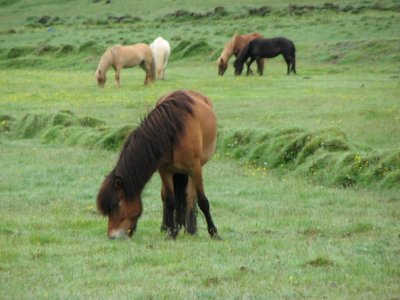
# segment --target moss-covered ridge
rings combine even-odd
[[[54,114],[27,114],[19,120],[7,115],[0,116],[0,132],[14,138],[39,138],[42,143],[48,144],[53,143],[71,145],[78,145],[109,150],[114,150],[119,149],[124,139],[132,129],[133,125],[126,125],[116,128],[109,128],[104,121],[89,117],[84,117],[80,118],[72,112],[68,110],[62,110]]]
[[[308,131],[296,128],[282,130],[277,130],[266,133],[253,130],[228,131],[221,134],[218,148],[223,156],[236,159],[267,169],[281,169],[287,171],[292,171],[306,178],[315,183],[330,186],[340,186],[344,187],[355,186],[379,186],[383,188],[400,188],[400,149],[380,153],[372,149],[366,149],[355,145],[350,142],[344,132],[336,128]]]
[[[269,170],[274,169],[293,172],[315,183],[330,186],[348,187],[353,186],[389,188],[400,188],[400,149],[383,152],[379,152],[372,149],[360,147],[351,143],[344,132],[336,128],[332,128],[308,131],[300,128],[272,130],[268,132],[253,130],[220,130],[218,141],[218,151],[220,155]],[[19,120],[7,115],[0,115],[0,134],[15,138],[39,138],[43,144],[53,143],[111,150],[118,150],[126,137],[133,128],[133,125],[124,125],[117,128],[109,128],[104,121],[89,117],[79,117],[69,110],[63,110],[53,114],[28,114]]]

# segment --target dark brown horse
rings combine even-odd
[[[206,96],[194,91],[183,91],[179,90],[165,96],[158,101],[156,106],[133,132],[127,138],[115,167],[103,182],[97,197],[97,207],[102,214],[108,216],[108,236],[112,238],[132,236],[142,211],[141,193],[145,185],[158,169],[162,182],[163,219],[162,228],[168,231],[170,237],[175,238],[179,230],[179,226],[185,226],[187,233],[196,234],[196,219],[195,215],[196,201],[196,195],[198,204],[206,219],[209,234],[214,238],[218,238],[217,229],[214,224],[210,212],[209,203],[203,189],[202,167],[209,159],[215,151],[217,125],[211,102]]]
[[[248,59],[247,66],[247,76],[249,73],[250,65],[256,60],[258,68],[258,72],[260,76],[263,74],[262,58],[272,58],[282,54],[284,58],[287,65],[287,72],[288,76],[292,71],[296,75],[296,51],[294,43],[290,40],[282,37],[277,38],[266,39],[264,38],[258,38],[253,40],[247,45],[242,49],[234,63],[235,71],[235,75],[239,75],[242,73],[244,64]]]

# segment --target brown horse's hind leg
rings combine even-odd
[[[206,196],[205,196],[203,184],[201,166],[199,166],[195,172],[194,176],[194,180],[196,188],[196,192],[198,201],[198,204],[206,219],[208,230],[209,233],[212,238],[217,239],[221,239],[218,235],[216,226],[213,222],[210,211],[210,207],[209,202]]]
[[[198,204],[206,219],[208,230],[209,233],[212,238],[216,239],[220,239],[219,235],[218,237],[217,229],[213,222],[210,212],[209,202],[205,194],[198,193]]]
[[[189,180],[186,191],[186,221],[185,219],[186,226],[186,231],[190,234],[196,234],[197,230],[196,216],[195,212],[196,198],[196,189],[192,178],[189,178]]]

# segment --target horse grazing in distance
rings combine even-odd
[[[244,64],[248,59],[247,66],[247,76],[249,73],[249,69],[251,64],[256,60],[258,68],[258,72],[260,76],[263,74],[262,62],[262,58],[272,58],[277,56],[281,54],[284,58],[287,65],[287,76],[292,72],[296,75],[296,51],[294,43],[290,40],[282,37],[268,39],[259,38],[252,41],[246,46],[242,50],[239,54],[236,61],[234,63],[235,71],[235,75],[239,75],[242,73]]]
[[[155,79],[155,67],[153,55],[151,49],[148,45],[141,43],[127,46],[118,45],[108,48],[101,58],[97,69],[95,75],[99,87],[104,87],[107,79],[106,76],[107,70],[112,66],[115,71],[115,78],[118,88],[120,85],[120,73],[122,68],[129,68],[138,65],[146,72],[146,75],[144,83],[146,85]]]
[[[137,223],[142,211],[142,205],[141,194],[145,185],[157,170],[162,180],[162,187],[161,194],[163,205],[163,220],[161,229],[166,230],[171,238],[176,238],[180,227],[184,226],[187,232],[191,234],[196,234],[196,200],[206,219],[209,234],[213,238],[219,238],[211,216],[209,203],[204,191],[202,172],[202,166],[205,165],[215,151],[217,132],[217,122],[210,99],[198,92],[178,90],[159,99],[154,109],[148,114],[137,128],[130,133],[126,140],[117,163],[114,168],[104,180],[97,196],[97,208],[103,215],[108,216],[108,238],[131,237],[136,229]]]
[[[164,80],[165,78],[165,71],[168,61],[171,52],[169,42],[162,38],[163,37],[158,37],[150,44],[150,48],[152,49],[155,62],[156,74],[156,79],[159,79]]]
[[[255,33],[246,34],[242,35],[236,34],[226,43],[222,52],[220,56],[217,61],[218,69],[218,75],[223,76],[225,72],[228,67],[228,61],[233,54],[236,58],[241,50],[251,41],[257,38],[262,38],[263,36],[259,33],[255,32]],[[264,64],[264,60],[262,60],[263,66]]]

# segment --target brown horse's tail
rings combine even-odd
[[[176,173],[173,177],[174,188],[174,192],[176,207],[176,224],[180,227],[185,226],[186,212],[186,189],[188,182],[188,176],[183,174],[180,174]]]

